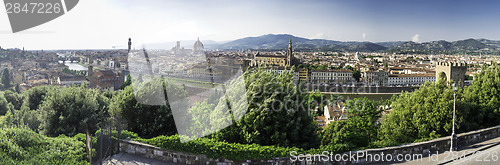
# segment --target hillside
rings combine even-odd
[[[376,51],[388,49],[386,47],[372,43],[366,42],[345,42],[329,40],[321,39],[309,39],[295,36],[287,34],[268,34],[263,36],[255,37],[248,37],[228,42],[214,47],[221,49],[256,49],[279,50],[287,49],[289,40],[291,39],[293,43],[294,49],[301,50],[330,50],[353,51]]]
[[[421,43],[410,42],[406,42],[396,46],[388,50],[388,52],[401,53],[431,53],[436,54],[434,53],[455,54],[478,54],[482,53],[487,54],[499,54],[500,48],[500,41],[495,41],[483,39],[475,40],[477,39],[465,39],[467,40],[462,40],[450,42],[442,40],[438,41],[434,41]]]
[[[500,41],[497,41],[485,39],[470,39],[455,41],[452,42],[443,40],[420,43],[409,41],[402,41],[380,42],[375,43],[367,42],[346,42],[322,39],[309,39],[295,36],[288,34],[269,34],[256,37],[248,37],[235,40],[220,44],[215,43],[211,43],[208,49],[237,50],[251,49],[252,50],[283,50],[287,49],[289,40],[291,39],[295,50],[302,51],[334,51],[365,52],[380,52],[404,54],[408,53],[413,54],[442,54],[440,53],[447,54],[500,54]]]

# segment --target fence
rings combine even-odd
[[[100,164],[111,156],[119,152],[119,142],[121,135],[121,124],[119,118],[117,119],[111,119],[105,124],[93,135],[87,132],[87,151],[90,164]]]

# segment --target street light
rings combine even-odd
[[[455,143],[457,142],[457,137],[455,133],[455,119],[456,99],[456,95],[457,87],[455,83],[452,84],[452,85],[454,93],[454,97],[453,112],[453,120],[451,140],[450,147],[450,152],[454,151],[457,148]]]

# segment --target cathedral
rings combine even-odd
[[[204,49],[204,46],[202,42],[198,38],[196,42],[194,43],[193,48],[194,49],[186,49],[180,45],[180,41],[178,41],[176,42],[176,46],[171,49],[171,52],[174,54],[196,54],[203,53]]]
[[[277,66],[281,67],[288,66],[292,66],[298,64],[298,62],[295,58],[293,54],[292,43],[290,38],[288,48],[286,55],[268,55],[257,53],[254,58],[251,65],[256,67],[261,66]]]

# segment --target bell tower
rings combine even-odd
[[[287,65],[291,66],[294,65],[294,59],[292,45],[291,39],[290,37],[289,42],[287,53],[287,62],[286,60]]]
[[[131,49],[132,41],[131,43],[131,38],[129,38],[128,41],[128,52],[126,53],[129,53]]]

